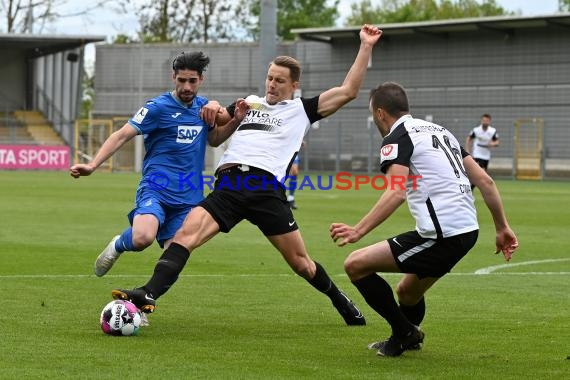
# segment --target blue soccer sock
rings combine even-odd
[[[115,242],[115,250],[119,253],[121,253],[127,251],[141,251],[138,249],[136,249],[133,243],[132,232],[132,227],[128,227],[128,228],[124,230],[120,236]]]

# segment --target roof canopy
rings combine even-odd
[[[106,37],[102,36],[63,35],[43,35],[21,34],[0,34],[0,48],[8,50],[19,51],[25,51],[30,57],[35,58],[64,51],[82,47],[89,43],[100,42],[105,41]]]
[[[430,21],[376,25],[381,28],[386,36],[420,34],[438,35],[444,37],[452,33],[467,32],[481,30],[491,30],[511,35],[516,29],[524,29],[558,27],[570,28],[570,13],[561,13],[557,14],[532,16],[523,17],[519,16],[501,16]],[[296,33],[300,39],[313,40],[325,42],[334,42],[332,40],[351,39],[359,33],[361,26],[356,27],[326,28],[315,28],[293,29],[291,33]]]

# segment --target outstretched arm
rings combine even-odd
[[[365,76],[373,47],[381,37],[382,31],[378,28],[372,25],[365,24],[360,31],[360,48],[353,64],[346,76],[344,81],[341,86],[332,88],[322,93],[319,98],[318,113],[324,117],[331,115],[344,105],[357,97],[359,91]]]
[[[227,139],[230,137],[240,124],[246,114],[249,107],[248,103],[243,99],[237,99],[236,105],[233,118],[229,119],[225,125],[217,126],[210,131],[208,135],[208,142],[211,146],[216,147],[223,143]],[[225,109],[223,110],[227,113]]]
[[[137,135],[137,130],[127,122],[121,128],[110,135],[105,141],[91,162],[87,164],[76,164],[70,167],[70,175],[75,178],[79,178],[81,176],[88,176],[94,172],[97,168],[117,151],[121,147],[128,141]]]
[[[501,198],[498,190],[492,178],[475,162],[471,156],[466,156],[463,160],[464,165],[468,175],[470,182],[479,188],[485,203],[491,212],[496,231],[496,253],[502,252],[507,261],[511,260],[512,255],[518,247],[518,241],[516,236],[509,226],[504,210]]]

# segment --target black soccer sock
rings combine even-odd
[[[423,320],[425,315],[426,310],[425,299],[423,296],[420,301],[415,305],[404,305],[400,303],[399,307],[402,312],[411,323],[417,326],[419,326]]]
[[[316,266],[316,270],[315,274],[313,278],[307,281],[316,289],[328,296],[334,304],[338,302],[346,302],[346,300],[341,294],[339,290],[334,283],[330,278],[325,270],[318,262],[314,261]]]
[[[352,282],[362,295],[368,304],[389,323],[392,329],[392,335],[403,336],[409,333],[413,329],[413,325],[408,320],[397,305],[393,292],[389,284],[374,272],[373,274],[358,280]]]
[[[168,291],[171,286],[177,281],[179,275],[183,269],[191,253],[182,245],[175,243],[171,243],[161,256],[155,267],[154,272],[151,278],[142,288],[156,299]]]

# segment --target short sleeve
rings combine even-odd
[[[140,134],[148,134],[158,127],[157,119],[159,121],[159,111],[157,106],[155,102],[149,101],[135,113],[129,122]]]
[[[311,98],[301,98],[302,103],[306,114],[311,124],[312,124],[319,120],[323,119],[323,115],[322,117],[318,112],[318,107],[319,95]]]
[[[392,164],[397,164],[408,167],[410,166],[411,159],[414,149],[413,143],[406,129],[402,123],[383,141],[380,151],[380,169],[385,175]]]

